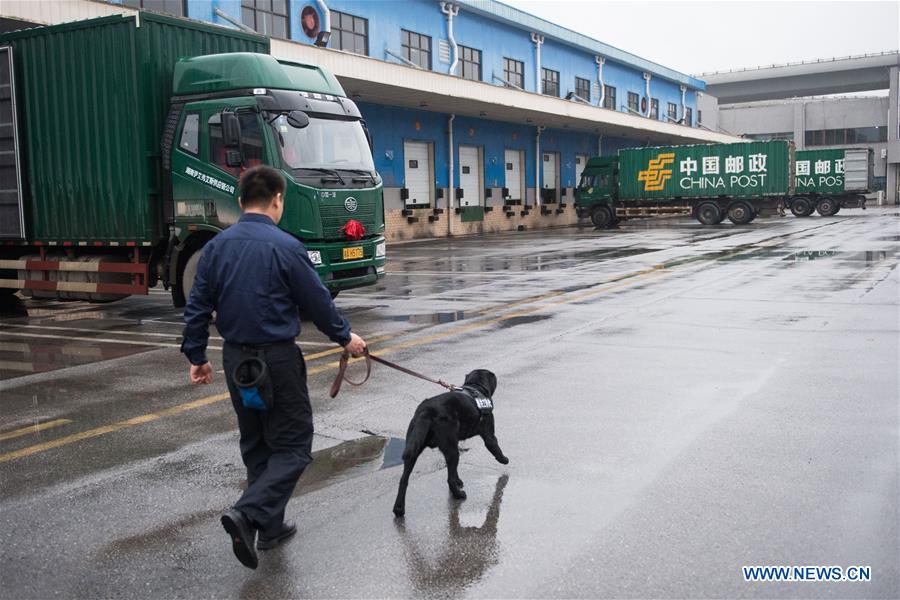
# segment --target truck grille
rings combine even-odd
[[[346,223],[349,219],[354,219],[362,223],[366,230],[367,234],[373,233],[375,229],[375,203],[370,203],[364,204],[360,203],[356,211],[352,212],[346,210],[341,199],[340,204],[331,205],[325,204],[320,205],[320,213],[322,220],[324,235],[328,238],[342,238],[343,234],[340,230]]]

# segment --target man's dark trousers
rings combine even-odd
[[[231,397],[238,420],[240,435],[240,449],[247,472],[247,489],[235,505],[262,532],[277,532],[282,524],[286,505],[303,470],[312,461],[311,450],[313,434],[312,412],[306,382],[306,367],[300,350],[292,340],[260,347],[271,376],[274,393],[274,407],[265,411],[245,408],[233,379],[233,373],[242,356],[242,345],[226,343],[223,350],[223,365]]]

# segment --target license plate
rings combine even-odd
[[[363,247],[353,247],[343,248],[343,260],[362,259],[364,256]]]

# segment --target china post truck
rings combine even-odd
[[[631,148],[620,150],[617,156],[596,157],[589,159],[576,192],[576,210],[579,217],[589,217],[595,226],[604,228],[630,216],[643,216],[668,213],[689,212],[700,222],[707,225],[720,224],[726,217],[736,224],[750,223],[760,212],[780,210],[794,194],[794,143],[783,141]]]
[[[371,284],[384,275],[385,251],[382,185],[373,163],[370,137],[358,110],[332,74],[314,66],[275,60],[266,37],[170,17],[142,12],[0,34],[0,151],[0,259],[0,290],[34,296],[107,301],[144,293],[160,282],[171,291],[175,306],[186,303],[203,245],[239,218],[238,179],[244,169],[263,163],[279,169],[287,181],[282,229],[303,241],[322,280],[334,295],[343,289]]]

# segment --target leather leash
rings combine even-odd
[[[441,380],[433,379],[422,374],[406,368],[382,358],[371,354],[367,347],[364,353],[366,361],[366,375],[361,381],[355,382],[348,378],[346,373],[350,357],[350,352],[344,351],[341,357],[338,372],[330,391],[330,397],[333,398],[339,393],[343,380],[354,386],[361,386],[368,380],[371,374],[371,366],[372,360],[406,374],[440,385],[449,390],[460,389],[453,384],[449,384]]]

